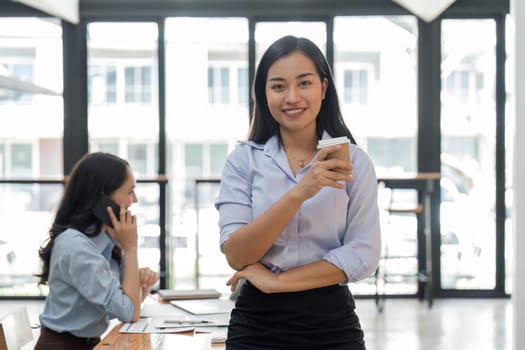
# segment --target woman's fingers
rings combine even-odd
[[[325,160],[328,155],[329,154],[338,150],[341,149],[341,145],[332,145],[334,146],[325,147],[321,148],[318,152],[316,156],[316,160],[322,161],[320,160]]]
[[[155,272],[148,268],[141,268],[139,271],[139,277],[143,288],[150,288],[156,284],[159,278],[159,273]]]
[[[231,286],[230,287],[231,292],[234,292],[236,290],[238,283],[238,282],[240,278],[238,274],[239,273],[236,273],[232,275],[232,276],[226,283],[227,286]]]
[[[344,172],[351,174],[353,169],[351,162],[335,158],[327,159],[330,154],[337,151],[341,149],[342,145],[335,145],[327,147],[321,148],[316,155],[315,160],[321,166],[329,170],[339,169],[339,171]],[[342,178],[339,180],[346,180],[348,179]]]

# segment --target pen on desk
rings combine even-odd
[[[169,324],[173,324],[171,323],[178,324],[205,324],[212,323],[211,321],[203,320],[164,320],[164,323]]]
[[[146,323],[142,331],[143,332],[145,332],[149,324],[150,321],[149,318],[146,322]]]

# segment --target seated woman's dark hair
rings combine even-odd
[[[97,200],[102,193],[109,196],[124,183],[128,175],[129,163],[113,154],[101,152],[94,152],[85,155],[75,164],[69,177],[66,182],[64,192],[51,227],[49,231],[49,237],[39,251],[39,255],[43,262],[42,273],[35,275],[40,278],[39,284],[46,284],[49,276],[49,266],[53,244],[56,237],[69,228],[75,229],[89,236],[96,236],[101,232],[102,222],[91,213]],[[113,254],[114,258],[120,259],[119,249],[114,249]]]

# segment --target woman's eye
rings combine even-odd
[[[273,84],[275,85],[271,85],[271,90],[278,91],[280,91],[284,89],[284,85],[280,84]]]
[[[304,87],[309,86],[312,84],[310,81],[301,81],[300,84],[300,86]]]

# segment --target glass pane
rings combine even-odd
[[[4,177],[6,176],[5,171],[5,157],[6,159],[5,150],[5,145],[1,143],[0,144],[0,177]]]
[[[139,267],[148,267],[155,271],[160,271],[160,230],[159,221],[160,217],[159,204],[159,184],[137,183],[135,191],[138,199],[138,203],[134,204],[131,209],[137,217],[138,230],[139,236],[138,248]]]
[[[506,47],[508,51],[505,66],[506,70],[505,75],[507,97],[505,109],[506,114],[505,121],[505,157],[506,155],[505,163],[506,167],[505,172],[506,176],[505,201],[506,214],[505,223],[505,292],[511,296],[513,292],[514,260],[513,254],[514,250],[513,227],[513,219],[512,215],[513,209],[513,200],[514,186],[513,182],[514,166],[514,161],[513,157],[515,153],[514,147],[515,143],[515,123],[516,117],[515,112],[516,98],[515,89],[515,58],[514,45],[508,44]],[[506,26],[506,43],[515,43],[514,32],[514,23],[512,18],[509,14],[505,20]]]
[[[229,288],[225,288],[225,283],[234,271],[229,267],[224,256],[219,249],[219,234],[213,234],[218,231],[217,224],[219,219],[217,211],[213,205],[213,201],[217,197],[219,188],[218,183],[200,183],[196,188],[196,192],[199,198],[197,225],[198,241],[196,245],[198,249],[198,258],[197,262],[199,271],[198,284],[199,288],[215,288],[224,292],[229,292]]]
[[[441,104],[441,129],[442,137],[441,172],[442,176],[441,185],[441,286],[446,289],[493,289],[495,285],[495,147],[496,138],[495,77],[496,64],[495,59],[496,30],[494,20],[445,20],[442,24],[442,52],[441,71],[442,81]],[[485,38],[483,41],[478,40],[479,36]]]
[[[379,177],[386,178],[417,170],[417,20],[411,16],[385,16],[359,17],[336,17],[334,21],[334,73],[343,117],[360,146],[368,152],[374,163]],[[414,251],[417,247],[417,215],[411,214],[388,214],[382,230],[384,238],[383,257],[380,264],[378,281],[389,281],[380,286],[380,293],[391,294],[413,294],[417,292],[417,276],[418,266],[417,255]],[[409,191],[395,189],[387,206],[403,204],[414,208],[417,204],[417,199],[406,195]],[[352,287],[353,294],[374,294],[376,280],[372,278],[363,281]],[[351,33],[367,33],[367,35],[351,35]]]
[[[326,24],[323,22],[257,22],[255,29],[256,55],[256,61],[257,63],[265,50],[276,40],[285,35],[294,35],[300,37],[305,37],[311,40],[326,54]]]
[[[63,115],[62,84],[62,28],[59,20],[47,18],[0,18],[0,176],[7,178],[12,177],[21,178],[52,177],[63,176],[62,156]]]
[[[210,173],[214,176],[220,176],[222,172],[227,155],[228,151],[227,144],[210,144]]]
[[[58,205],[63,189],[62,184],[0,184],[0,296],[33,296],[44,295],[48,290],[44,287],[40,288],[37,286],[38,280],[33,274],[40,273],[41,264],[38,252],[40,246],[48,236],[48,231],[53,219],[54,212]]]
[[[11,152],[10,156],[11,160],[10,164],[12,172],[12,176],[17,177],[21,177],[26,176],[32,173],[32,144],[22,144],[16,143],[11,145]]]
[[[372,17],[336,17],[334,23],[334,72],[343,115],[348,126],[356,138],[359,145],[368,151],[373,160],[379,176],[386,177],[406,172],[415,172],[417,168],[417,46],[418,35],[416,18],[410,16],[374,16]],[[367,33],[367,35],[349,35],[349,33]]]
[[[220,175],[226,154],[232,150],[238,140],[246,138],[249,126],[248,83],[248,21],[243,18],[169,18],[166,22],[166,63],[167,114],[166,118],[168,143],[168,172],[170,187],[169,199],[172,241],[175,246],[172,262],[174,274],[170,283],[177,288],[210,287],[227,292],[223,276],[218,284],[209,279],[195,278],[197,255],[196,234],[200,236],[201,241],[213,245],[213,249],[203,251],[206,255],[202,261],[222,261],[223,274],[231,273],[217,243],[219,235],[216,211],[211,205],[216,195],[213,189],[199,188],[200,197],[197,201],[195,179]],[[197,233],[197,220],[196,201],[199,207],[199,222],[207,222]]]
[[[88,24],[88,88],[89,92],[88,119],[90,151],[110,151],[128,160],[138,177],[157,176],[157,149],[159,129],[157,86],[157,47],[158,31],[155,23],[105,23],[100,22]]]
[[[131,165],[133,163],[133,171],[137,174],[144,175],[148,174],[149,164],[148,164],[150,160],[153,164],[153,157],[148,157],[148,145],[141,143],[134,143],[128,145],[128,159]],[[155,169],[153,166],[151,170],[153,173]]]

